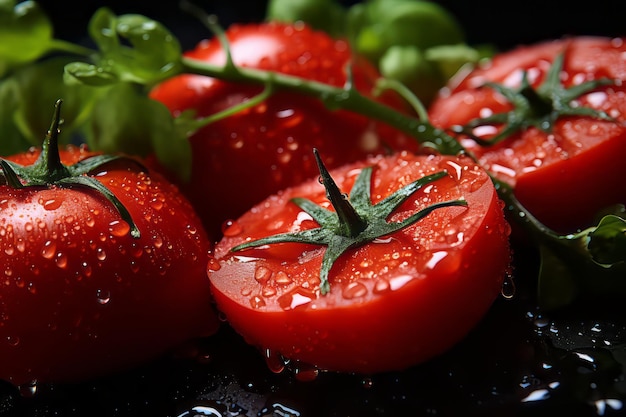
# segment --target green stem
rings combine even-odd
[[[69,176],[69,172],[66,167],[62,164],[58,144],[58,136],[60,132],[59,128],[61,123],[61,115],[60,115],[62,100],[57,100],[55,104],[55,109],[50,128],[47,132],[42,145],[42,150],[37,161],[32,165],[41,171],[40,174],[46,177],[49,181],[54,182]]]
[[[218,78],[226,81],[244,83],[266,84],[270,83],[277,89],[295,90],[302,94],[318,98],[330,108],[334,109],[339,108],[357,113],[370,118],[379,120],[402,131],[416,139],[424,145],[434,147],[442,153],[449,154],[455,154],[465,151],[456,140],[441,129],[435,128],[427,121],[423,121],[402,113],[386,105],[366,97],[352,88],[347,89],[288,75],[245,67],[237,67],[237,71],[230,71],[222,65],[214,65],[194,59],[182,57],[182,72]]]
[[[79,45],[59,39],[53,39],[51,42],[50,50],[57,52],[64,52],[68,53],[87,57],[92,55],[96,52],[91,49],[80,45]]]

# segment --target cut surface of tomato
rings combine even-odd
[[[297,197],[304,197],[323,207],[330,207],[324,188],[316,179],[269,197],[239,218],[216,246],[215,259],[210,262],[208,272],[217,306],[225,315],[229,323],[251,344],[289,359],[332,371],[370,373],[403,369],[439,355],[464,337],[483,316],[500,293],[510,260],[508,237],[510,229],[504,218],[501,203],[486,172],[465,157],[421,156],[403,153],[393,156],[372,158],[330,171],[341,191],[349,193],[357,177],[365,167],[372,167],[371,198],[373,205],[385,199],[400,188],[424,176],[444,171],[446,175],[415,192],[389,217],[388,222],[402,221],[421,209],[444,201],[462,199],[468,202],[466,206],[439,207],[407,228],[346,251],[332,266],[329,277],[330,291],[326,294],[320,294],[320,270],[325,248],[310,244],[284,243],[231,252],[232,248],[244,242],[282,233],[318,228],[317,222],[290,200]]]

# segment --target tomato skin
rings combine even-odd
[[[218,323],[210,302],[210,294],[205,271],[211,245],[190,205],[175,186],[165,180],[157,173],[144,174],[135,163],[115,162],[102,167],[95,175],[128,209],[141,234],[140,239],[130,236],[128,226],[110,202],[94,191],[82,188],[36,187],[13,189],[6,185],[0,186],[0,251],[3,261],[3,278],[0,282],[0,377],[15,384],[80,381],[122,370],[147,362],[191,339],[212,334],[216,331]],[[84,147],[69,147],[61,150],[61,162],[70,165],[91,155]],[[33,163],[40,151],[32,151],[6,158],[26,166]]]
[[[232,253],[229,249],[247,240],[317,227],[316,223],[289,200],[293,197],[305,197],[319,204],[328,205],[324,189],[315,179],[268,198],[238,219],[215,247],[216,262],[210,264],[209,275],[216,304],[228,321],[251,345],[326,370],[367,374],[403,369],[427,360],[444,352],[466,335],[484,315],[500,292],[510,260],[508,237],[510,230],[494,187],[485,172],[466,158],[442,156],[416,156],[406,152],[392,156],[372,158],[331,170],[331,175],[344,193],[349,191],[356,176],[364,166],[374,165],[372,202],[379,201],[402,186],[420,177],[445,169],[451,174],[409,198],[392,217],[391,221],[399,221],[425,205],[465,196],[469,206],[439,208],[407,229],[349,251],[340,257],[330,272],[330,292],[322,296],[319,292],[319,274],[324,248],[296,243],[283,243]]]
[[[216,237],[220,237],[222,222],[235,218],[269,195],[317,175],[317,168],[311,150],[316,147],[325,155],[327,166],[332,167],[391,149],[417,149],[417,143],[401,132],[351,112],[330,109],[316,99],[292,92],[279,91],[261,104],[206,126],[189,138],[192,148],[192,180],[181,186],[203,219],[207,230]],[[346,41],[332,39],[325,33],[312,30],[303,24],[262,23],[232,25],[226,32],[235,64],[283,73],[340,87],[347,83],[346,68],[350,60],[354,60],[352,68],[355,88],[369,96],[374,82],[379,76],[372,65],[353,56]],[[263,87],[186,74],[166,81],[152,90],[151,97],[163,103],[176,115],[185,110],[194,109],[198,117],[207,116],[244,101],[261,92]],[[217,39],[201,41],[196,48],[186,53],[187,57],[218,65],[225,63],[225,54]],[[384,94],[379,100],[405,111],[405,106],[397,97]],[[252,187],[250,178],[255,178]]]
[[[510,105],[491,89],[480,87],[486,80],[511,86],[518,85],[522,69],[527,71],[532,85],[537,86],[545,77],[546,73],[557,54],[565,50],[565,60],[561,77],[564,87],[605,77],[623,82],[621,85],[604,86],[578,98],[579,105],[602,110],[616,119],[616,123],[589,117],[575,116],[563,117],[557,121],[550,135],[533,128],[515,134],[497,145],[483,149],[469,138],[461,138],[462,143],[479,158],[480,162],[499,179],[515,187],[515,195],[525,207],[546,225],[560,232],[567,233],[592,225],[598,212],[610,205],[626,202],[626,189],[622,182],[621,166],[626,155],[625,97],[626,93],[626,62],[623,58],[626,48],[624,40],[599,37],[572,37],[519,47],[496,56],[490,65],[475,70],[437,98],[429,110],[432,123],[440,127],[462,125],[489,112],[498,113],[510,110]]]

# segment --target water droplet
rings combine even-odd
[[[101,261],[103,261],[105,260],[107,256],[105,250],[101,248],[97,248],[96,253],[97,259]]]
[[[357,282],[351,282],[344,287],[342,291],[342,295],[344,299],[349,299],[347,300],[363,297],[368,293],[367,287],[363,283]]]
[[[212,257],[209,257],[207,265],[207,271],[209,272],[213,272],[217,271],[221,269],[221,266],[218,260],[211,256]]]
[[[57,267],[62,268],[62,269],[67,267],[68,260],[67,255],[61,252],[60,252],[56,254],[55,261]]]
[[[283,271],[280,271],[275,274],[274,282],[277,284],[282,285],[287,285],[292,283],[292,279],[291,278],[288,274]]]
[[[254,276],[255,280],[260,283],[262,284],[266,283],[271,276],[272,275],[272,271],[268,268],[263,266],[258,266],[255,271]]]
[[[36,395],[37,391],[37,382],[38,381],[34,380],[28,383],[19,385],[18,389],[21,396],[25,398],[31,398]]]
[[[109,224],[109,231],[113,236],[118,237],[122,237],[126,235],[130,232],[130,225],[126,222],[122,220],[115,220],[110,223]]]
[[[226,236],[231,237],[239,235],[243,230],[240,224],[234,220],[228,220],[223,223],[222,228],[223,235]]]
[[[264,355],[265,361],[267,366],[270,371],[277,374],[283,372],[285,368],[285,363],[282,356],[277,352],[270,349],[264,349]]]
[[[277,300],[280,306],[284,310],[290,310],[294,309],[298,307],[305,306],[316,298],[315,294],[311,291],[300,287],[298,287],[293,290],[286,293],[279,297]]]
[[[46,211],[47,210],[55,210],[59,208],[62,205],[63,201],[62,199],[58,199],[50,198],[51,199],[42,200],[40,203]]]
[[[6,337],[6,341],[10,346],[14,347],[17,347],[20,343],[20,338],[16,336],[8,336]]]
[[[373,289],[373,293],[376,294],[380,294],[390,290],[390,285],[388,281],[382,279],[377,281],[376,282]]]
[[[319,369],[311,365],[298,364],[298,366],[293,369],[294,376],[298,381],[305,382],[309,382],[313,381],[318,377],[319,373]]]
[[[150,201],[150,206],[154,209],[158,211],[162,209],[164,204],[164,202],[159,199],[156,198]]]
[[[110,292],[106,290],[98,289],[96,293],[97,302],[102,305],[108,304],[110,301],[111,297]]]
[[[214,417],[222,417],[225,415],[216,408],[211,406],[202,405],[198,405],[193,407],[186,411],[185,411],[176,417],[195,417],[199,416]]]
[[[44,243],[44,245],[41,254],[44,258],[48,259],[52,259],[55,255],[56,251],[56,244],[53,240],[49,240]]]
[[[264,307],[266,304],[265,300],[261,297],[257,295],[256,295],[250,298],[250,304],[252,308],[257,309]]]

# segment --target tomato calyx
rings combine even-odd
[[[474,119],[464,126],[452,126],[452,132],[465,134],[482,146],[489,146],[497,143],[514,133],[533,127],[550,134],[556,121],[563,116],[576,116],[591,117],[609,121],[616,121],[605,112],[588,107],[571,104],[580,96],[602,86],[616,84],[616,80],[601,78],[585,82],[568,88],[564,87],[560,80],[560,74],[563,68],[564,53],[557,55],[547,74],[545,79],[537,88],[533,88],[528,79],[527,71],[523,71],[521,83],[518,89],[509,88],[501,84],[490,82],[486,82],[483,86],[491,88],[505,97],[513,106],[511,111],[500,113],[496,113],[486,117]],[[487,141],[473,133],[477,127],[494,124],[504,124],[503,128],[494,136]]]
[[[297,197],[290,200],[313,218],[321,227],[290,233],[283,233],[243,243],[232,248],[231,251],[238,251],[271,244],[292,242],[326,246],[320,271],[320,291],[323,296],[330,291],[329,274],[334,262],[346,251],[399,231],[413,224],[438,208],[449,206],[466,206],[467,202],[463,199],[445,201],[432,204],[418,211],[402,221],[388,222],[388,218],[401,204],[422,187],[447,175],[445,170],[425,176],[403,187],[374,205],[371,200],[371,184],[372,166],[364,167],[356,179],[349,196],[341,192],[326,168],[317,150],[313,150],[320,173],[320,182],[324,185],[327,197],[335,211],[328,210],[305,198]]]
[[[89,157],[72,165],[64,165],[61,161],[58,146],[58,139],[61,121],[60,112],[62,100],[58,100],[55,104],[55,110],[51,125],[44,139],[41,152],[37,160],[31,166],[24,166],[0,157],[0,182],[10,186],[15,189],[20,189],[28,187],[54,186],[65,187],[80,187],[92,189],[103,195],[109,202],[113,204],[122,218],[130,227],[130,233],[133,238],[140,238],[140,232],[127,209],[111,191],[105,187],[102,183],[87,175],[91,172],[114,160],[127,159],[141,166],[138,162],[133,159],[120,156],[103,154]]]

